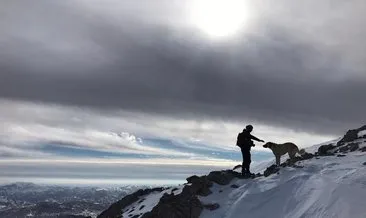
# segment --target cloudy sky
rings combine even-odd
[[[218,0],[58,0],[52,1],[0,0],[0,182],[27,181],[50,183],[85,183],[136,184],[179,183],[193,173],[202,174],[211,170],[231,167],[240,162],[240,154],[235,144],[237,135],[248,122],[254,125],[253,134],[266,141],[282,142],[291,141],[305,147],[339,137],[348,129],[358,127],[366,123],[364,94],[366,90],[366,29],[364,24],[366,8],[365,0],[342,1],[338,0],[299,0],[260,1]],[[252,152],[256,162],[274,157],[259,145]]]

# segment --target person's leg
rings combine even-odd
[[[241,148],[242,158],[243,162],[242,163],[242,175],[244,175],[245,174],[247,169],[246,168],[246,163],[245,150]]]
[[[243,175],[246,174],[250,173],[250,167],[251,159],[250,150],[248,149],[242,149],[243,161],[244,159],[243,164],[243,169],[242,173]]]
[[[249,174],[251,174],[250,170],[251,158],[251,154],[249,149],[248,151],[247,149],[246,154],[245,156],[247,161],[246,162],[246,172]]]

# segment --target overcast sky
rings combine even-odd
[[[18,178],[53,177],[50,173],[54,167],[75,163],[75,172],[98,164],[117,161],[127,174],[135,170],[127,164],[143,161],[142,167],[153,167],[142,175],[150,179],[158,178],[154,164],[163,161],[167,178],[174,170],[178,175],[165,179],[179,180],[192,173],[181,168],[188,161],[194,173],[206,172],[212,168],[223,168],[240,162],[240,155],[234,145],[237,133],[248,123],[254,124],[254,134],[266,141],[284,142],[292,141],[304,147],[339,137],[348,129],[358,127],[366,123],[364,94],[366,90],[366,33],[365,20],[366,4],[364,0],[341,1],[337,0],[307,1],[278,0],[244,1],[246,21],[235,34],[225,37],[208,36],[192,17],[194,1],[168,0],[125,0],[62,0],[52,1],[0,0],[0,155],[3,159],[0,166],[10,172],[1,178],[6,182]],[[41,166],[47,159],[50,169],[34,168],[32,175],[27,175],[16,167],[31,163]],[[259,161],[272,157],[257,145],[255,160]],[[105,170],[98,170],[96,177],[103,178]],[[122,176],[115,171],[109,173],[118,179]],[[88,160],[86,164],[77,164],[77,160]],[[57,178],[69,177],[64,173],[60,173]]]

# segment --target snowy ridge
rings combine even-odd
[[[222,206],[214,211],[204,210],[200,217],[205,218],[233,218],[240,217],[244,215],[248,217],[279,217],[286,217],[290,218],[301,217],[341,217],[339,218],[353,217],[358,218],[365,217],[366,211],[364,204],[366,196],[366,167],[361,164],[365,161],[365,153],[356,152],[343,157],[330,156],[304,161],[301,163],[305,168],[294,168],[288,167],[281,169],[280,174],[271,176],[267,178],[259,178],[252,181],[236,179],[230,184],[226,186],[222,186],[215,184],[212,189],[213,193],[209,196],[200,198],[201,202],[206,203],[218,203]],[[240,187],[236,189],[231,188],[232,183]]]
[[[366,218],[366,208],[364,203],[366,198],[366,139],[363,134],[366,126],[356,130],[350,130],[343,138],[305,148],[306,152],[316,154],[307,159],[301,159],[295,164],[299,167],[281,167],[279,172],[265,177],[261,176],[254,179],[245,179],[235,176],[225,185],[219,185],[220,183],[211,182],[221,178],[214,177],[221,174],[204,177],[188,178],[187,181],[196,179],[195,182],[171,188],[158,192],[153,192],[140,197],[136,201],[119,211],[122,217],[143,218],[167,218],[172,216],[180,218],[190,217],[211,218],[232,218],[243,217],[266,218],[298,218],[302,217],[323,218],[327,217],[344,218]],[[189,207],[183,198],[180,206],[176,207],[177,201],[171,204],[162,198],[166,195],[179,195],[179,193],[188,193],[184,191],[188,186],[192,187],[197,186],[201,192],[194,192],[203,207]],[[253,172],[263,172],[276,161],[272,160],[259,163],[251,168]],[[156,209],[160,206],[164,210],[155,210],[155,213],[147,213]],[[286,162],[286,155],[281,158],[282,162]],[[196,210],[200,210],[192,216],[191,211]],[[221,179],[227,179],[224,173]],[[189,211],[189,217],[184,211]],[[166,209],[171,211],[164,214]],[[208,187],[209,191],[203,191]]]

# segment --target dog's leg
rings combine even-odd
[[[289,152],[289,156],[290,160],[289,159],[289,164],[291,167],[294,163],[295,153],[291,152]]]
[[[294,150],[290,152],[289,151],[290,163],[291,166],[295,164],[295,158],[296,154],[298,151],[298,149]]]
[[[280,166],[280,156],[276,156],[276,165],[279,166]]]

